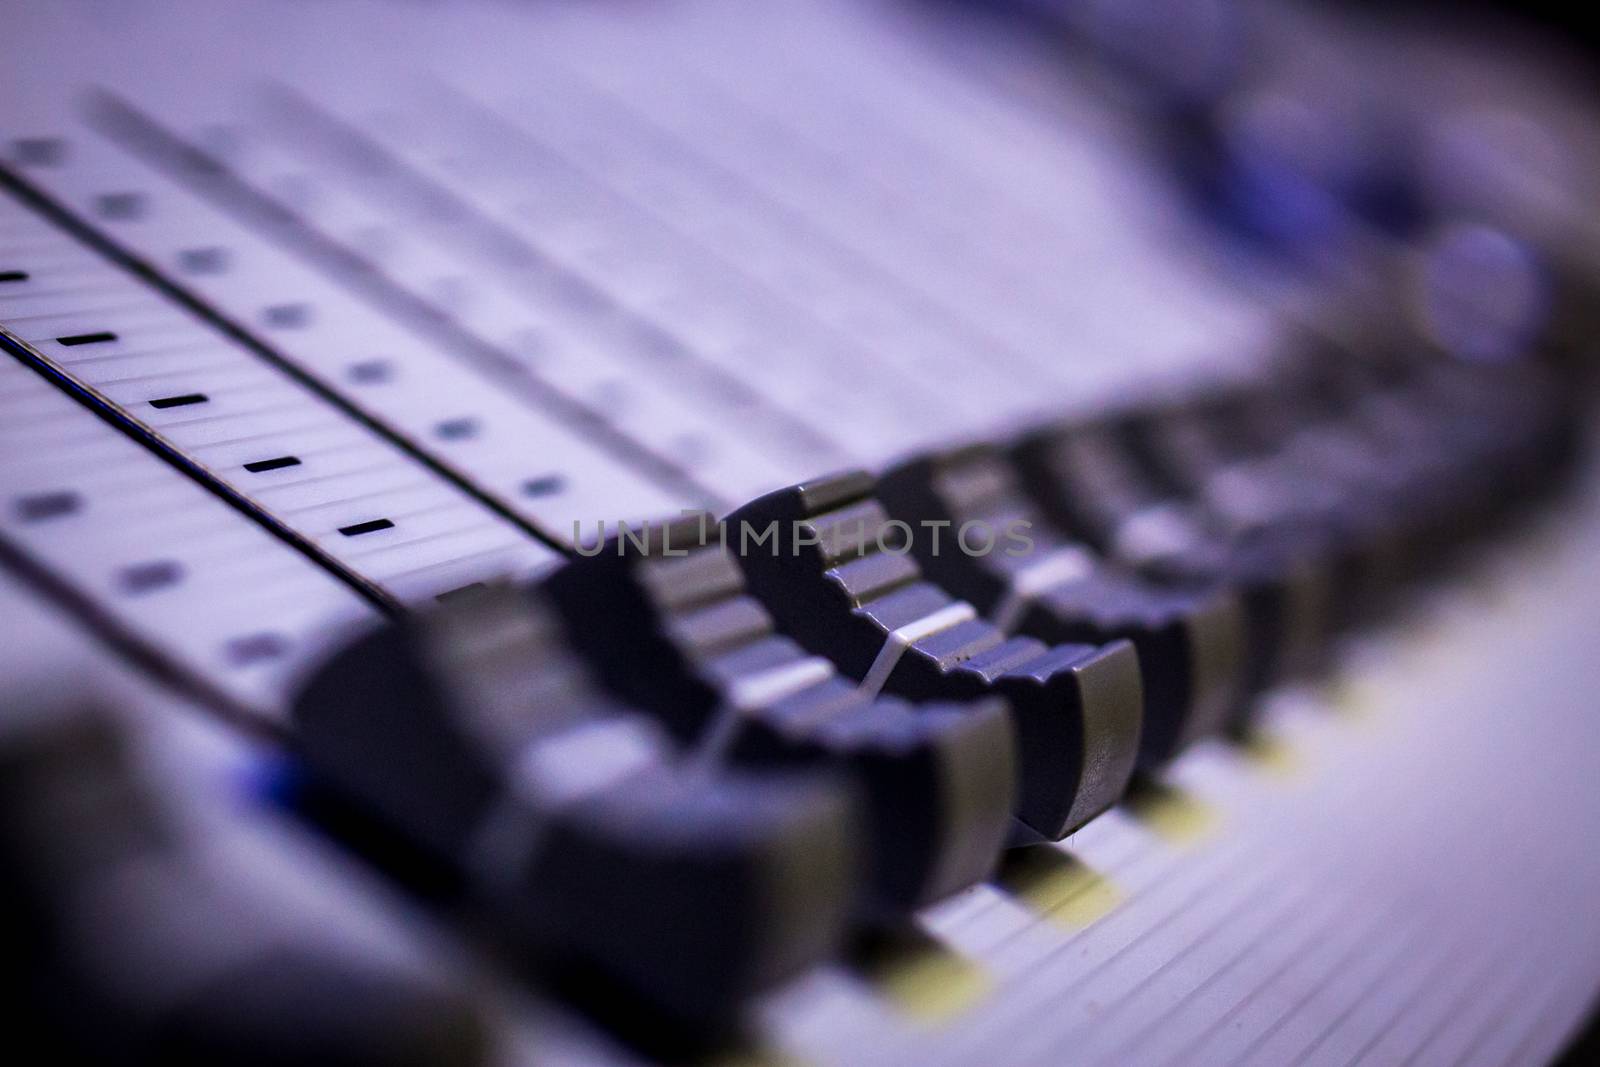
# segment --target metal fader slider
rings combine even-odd
[[[825,655],[864,687],[916,700],[967,700],[989,696],[1003,696],[1010,707],[1021,779],[1016,816],[1029,830],[1048,839],[1060,839],[1118,801],[1126,786],[1138,756],[1143,700],[1136,652],[1126,640],[1103,646],[1068,644],[1052,646],[1030,637],[1011,637],[978,615],[977,609],[927,580],[914,558],[895,546],[890,516],[872,495],[875,485],[868,474],[853,472],[813,480],[763,497],[733,513],[728,524],[773,531],[773,543],[738,554],[751,587],[785,631],[814,654]]]
[[[716,774],[689,762],[656,722],[597,688],[549,613],[523,591],[497,587],[455,599],[431,613],[372,633],[333,656],[302,690],[294,710],[301,751],[317,780],[451,873],[494,931],[539,959],[599,976],[663,1014],[695,1025],[727,1022],[744,998],[829,955],[841,937],[857,864],[856,811],[849,793],[816,776]]]
[[[913,538],[913,553],[930,579],[979,608],[1000,629],[1054,643],[1074,641],[1105,645],[1124,638],[1133,642],[1139,655],[1145,703],[1139,763],[1147,768],[1169,760],[1195,739],[1218,732],[1242,696],[1243,616],[1236,596],[1224,589],[1162,588],[1101,559],[1089,547],[1059,534],[1024,494],[1003,453],[988,445],[976,445],[907,460],[879,478],[878,495],[893,517],[911,524],[930,519],[949,526],[945,551],[935,551],[930,538]],[[1030,546],[1027,552],[988,551],[980,554],[961,550],[958,531],[975,525],[997,530],[1025,523]]]
[[[987,877],[1007,839],[1016,787],[1010,719],[999,698],[920,704],[866,690],[840,674],[830,661],[777,632],[772,616],[748,591],[738,563],[711,530],[693,519],[653,527],[608,543],[593,557],[576,559],[544,581],[543,590],[565,618],[573,641],[621,697],[656,716],[706,763],[750,768],[815,767],[832,768],[854,783],[865,802],[870,834],[857,916],[868,921],[897,918]]]

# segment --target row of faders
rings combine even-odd
[[[1155,772],[1197,738],[1248,733],[1255,695],[1319,667],[1340,630],[1383,609],[1395,584],[1562,469],[1574,426],[1566,402],[1536,365],[1472,367],[1420,357],[1376,363],[1328,350],[1287,363],[1269,382],[1171,407],[1040,429],[1005,445],[975,446],[909,460],[876,478],[859,472],[824,477],[757,499],[719,523],[689,519],[621,533],[524,590],[488,590],[368,635],[325,662],[296,704],[296,743],[321,810],[358,850],[399,840],[410,859],[389,868],[437,888],[548,969],[697,1028],[728,1025],[747,996],[831,954],[849,935],[906,920],[915,909],[987,877],[1005,848],[1064,837],[1121,800],[1135,774]]]

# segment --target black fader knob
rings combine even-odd
[[[1307,544],[1269,530],[1233,535],[1216,527],[1203,511],[1159,484],[1140,465],[1123,433],[1122,418],[1111,416],[1101,420],[1044,428],[1023,438],[1011,454],[1027,490],[1056,527],[1091,544],[1097,551],[1158,583],[1184,588],[1224,586],[1237,594],[1246,615],[1245,665],[1246,693],[1255,694],[1313,667],[1319,660],[1325,630],[1329,574]]]
[[[1301,486],[1321,486],[1332,505],[1320,514],[1330,537],[1331,568],[1338,591],[1331,609],[1333,627],[1343,629],[1366,622],[1393,606],[1408,571],[1408,544],[1414,511],[1415,464],[1412,457],[1388,455],[1369,435],[1358,416],[1358,404],[1368,390],[1349,388],[1365,374],[1358,366],[1340,367],[1353,360],[1336,350],[1321,350],[1287,363],[1268,388],[1257,389],[1250,400],[1250,421],[1260,433],[1279,442],[1273,465],[1281,477]]]
[[[22,1031],[65,1062],[280,1065],[310,1063],[363,1067],[418,1067],[486,1062],[490,1042],[479,1009],[469,997],[419,967],[326,935],[321,926],[287,921],[281,902],[259,887],[252,868],[234,866],[230,850],[201,841],[202,832],[175,817],[133,752],[126,726],[88,694],[64,695],[58,702],[8,701],[0,730],[0,899],[8,929],[5,984]]]
[[[1017,789],[1010,719],[1000,698],[916,705],[903,699],[865,693],[827,660],[778,633],[770,613],[747,591],[742,571],[713,526],[691,518],[620,536],[589,557],[573,560],[547,578],[541,587],[566,620],[571,638],[610,686],[631,703],[655,714],[704,759],[749,766],[821,765],[839,768],[853,778],[867,802],[869,823],[867,896],[859,908],[869,920],[899,916],[979,881],[990,873],[1007,839]]]
[[[1305,348],[1283,358],[1262,380],[1152,418],[1130,421],[1137,448],[1155,469],[1211,515],[1215,524],[1230,536],[1280,537],[1322,560],[1329,578],[1328,629],[1337,630],[1369,617],[1392,600],[1393,589],[1404,575],[1404,534],[1407,491],[1406,460],[1379,451],[1350,418],[1350,402],[1339,397],[1338,378],[1362,372],[1356,360],[1327,345]]]
[[[1330,521],[1341,503],[1332,488],[1319,480],[1287,477],[1273,460],[1288,439],[1279,417],[1282,399],[1270,380],[1266,385],[1230,391],[1126,418],[1119,429],[1135,456],[1145,464],[1149,474],[1170,491],[1202,508],[1214,527],[1231,536],[1265,528],[1297,529]]]
[[[454,599],[430,613],[372,632],[327,660],[302,691],[293,709],[301,749],[315,779],[458,876],[464,893],[497,931],[545,962],[601,977],[652,1009],[691,1026],[730,1022],[741,1000],[829,954],[838,944],[856,883],[857,815],[850,792],[822,776],[712,774],[689,763],[657,723],[600,690],[561,638],[559,623],[521,591],[497,587]]]
[[[1308,414],[1301,418],[1287,450],[1286,462],[1306,476],[1321,477],[1340,486],[1345,495],[1364,501],[1364,514],[1372,517],[1371,531],[1391,574],[1390,587],[1430,567],[1440,550],[1459,534],[1457,515],[1469,504],[1479,477],[1474,464],[1451,440],[1449,411],[1423,394],[1403,362],[1325,347],[1302,358],[1289,369],[1298,378],[1297,391]],[[1392,589],[1380,590],[1384,602],[1391,600]]]
[[[1475,367],[1419,356],[1378,367],[1347,359],[1327,362],[1323,368],[1347,414],[1335,424],[1365,449],[1369,459],[1362,470],[1371,498],[1382,503],[1388,538],[1397,545],[1401,574],[1429,571],[1468,535],[1481,529],[1558,478],[1571,458],[1571,407],[1544,368],[1528,364]]]
[[[1361,575],[1362,557],[1347,550],[1349,540],[1339,495],[1325,479],[1307,478],[1280,461],[1278,438],[1263,432],[1264,420],[1251,417],[1251,393],[1234,390],[1162,409],[1142,412],[1120,420],[1117,435],[1154,484],[1193,514],[1212,539],[1230,548],[1230,566],[1242,564],[1276,577],[1296,570],[1315,592],[1315,603],[1301,602],[1300,630],[1281,647],[1281,666],[1285,675],[1313,674],[1324,666],[1336,620],[1344,613],[1341,598],[1365,591]],[[1280,592],[1291,597],[1296,591],[1285,584]]]
[[[904,461],[879,479],[877,495],[893,517],[912,525],[934,522],[947,532],[939,544],[930,537],[913,537],[913,552],[928,577],[956,596],[970,602],[1004,632],[1030,635],[1050,643],[1132,641],[1138,652],[1146,702],[1139,763],[1148,768],[1169,760],[1194,740],[1220,731],[1243,696],[1243,615],[1236,597],[1223,587],[1185,589],[1160,587],[1103,561],[1088,546],[1059,534],[1022,490],[1003,453],[991,446],[976,445]]]
[[[1561,468],[1563,418],[1549,379],[1537,365],[1471,367],[1423,354],[1380,361],[1322,348],[1286,364],[1273,393],[1294,396],[1295,402],[1258,403],[1254,410],[1276,421],[1287,441],[1281,461],[1301,480],[1331,487],[1340,499],[1335,537],[1345,551],[1340,576],[1344,585],[1378,593],[1379,604],[1410,573],[1428,569],[1440,551],[1459,544],[1478,514],[1503,513],[1537,487],[1543,474]],[[1354,552],[1365,556],[1366,575],[1356,575],[1348,564]]]
[[[736,552],[752,588],[784,630],[812,652],[828,657],[868,693],[889,692],[914,700],[968,700],[995,695],[1004,696],[1013,716],[1021,781],[1017,818],[1036,834],[1058,840],[1120,800],[1138,755],[1143,702],[1137,655],[1129,641],[1100,646],[1074,644],[1051,646],[1029,637],[1010,637],[979,616],[975,608],[925,579],[916,562],[896,540],[899,532],[873,494],[874,482],[866,473],[852,472],[807,482],[760,498],[728,517],[728,537],[740,541]]]

